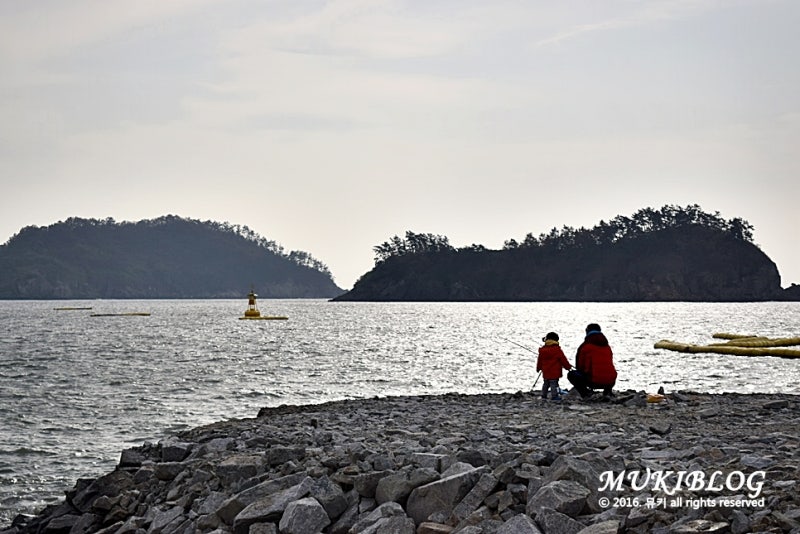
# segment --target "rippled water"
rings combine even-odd
[[[800,392],[798,361],[778,358],[680,354],[652,349],[659,339],[706,343],[714,332],[754,333],[773,336],[800,335],[800,303],[705,304],[701,303],[333,303],[317,300],[283,300],[260,303],[263,314],[289,315],[289,321],[238,321],[247,303],[243,300],[0,302],[0,525],[7,524],[16,513],[33,511],[57,499],[81,477],[95,477],[114,468],[122,449],[159,439],[180,430],[224,419],[254,416],[261,406],[309,403],[356,397],[453,392],[473,393],[529,390],[536,377],[534,355],[511,342],[535,349],[546,331],[556,330],[571,361],[587,322],[600,322],[612,345],[620,375],[618,387],[653,391],[659,387],[716,392]],[[90,313],[150,312],[150,317],[90,317]],[[93,311],[55,311],[60,306],[93,306]]]

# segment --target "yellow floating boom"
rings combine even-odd
[[[655,344],[653,348],[688,353],[711,353],[750,356],[775,356],[787,358],[800,358],[800,350],[796,349],[774,348],[789,346],[800,345],[800,337],[770,339],[762,337],[748,336],[721,339],[732,339],[727,343],[719,343],[707,345],[698,345],[662,340]],[[713,337],[720,338],[716,333]]]
[[[752,338],[732,339],[726,343],[715,343],[711,345],[724,346],[753,347],[782,347],[800,345],[800,337],[782,338],[750,337]]]
[[[720,339],[725,339],[732,340],[737,339],[754,338],[759,336],[746,335],[727,333],[714,333],[711,338]]]
[[[131,316],[148,316],[152,315],[148,312],[125,312],[123,313],[102,313],[90,314],[90,317],[110,317]]]

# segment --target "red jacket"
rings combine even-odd
[[[571,365],[556,341],[548,340],[545,345],[539,348],[538,352],[537,367],[537,371],[542,371],[543,378],[547,380],[559,379],[562,375],[562,369],[571,369]]]
[[[576,357],[576,369],[586,375],[592,384],[600,386],[612,386],[616,383],[617,373],[613,361],[613,354],[606,337],[600,332],[591,332],[578,349]]]

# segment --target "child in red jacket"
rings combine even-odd
[[[547,399],[548,390],[551,390],[551,398],[554,400],[560,400],[559,387],[559,380],[562,375],[562,369],[568,370],[572,367],[563,352],[559,344],[559,337],[557,333],[553,332],[549,332],[542,340],[545,344],[538,349],[537,371],[541,371],[543,377],[542,398]]]

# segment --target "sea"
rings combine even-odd
[[[258,303],[263,315],[287,315],[286,321],[239,321],[248,303],[244,300],[0,301],[0,529],[21,513],[30,514],[59,501],[79,478],[94,478],[115,469],[122,450],[162,439],[183,430],[221,420],[255,417],[260,408],[288,404],[299,405],[346,399],[458,392],[468,394],[530,391],[536,380],[535,353],[547,331],[556,331],[571,362],[588,323],[598,322],[611,343],[619,375],[617,389],[751,393],[800,393],[800,359],[679,353],[653,348],[661,339],[702,344],[713,342],[712,334],[721,332],[784,337],[800,335],[800,302],[716,303],[343,303],[323,300],[263,300]],[[92,314],[148,313],[143,315],[92,316]],[[570,387],[564,377],[560,387]]]

